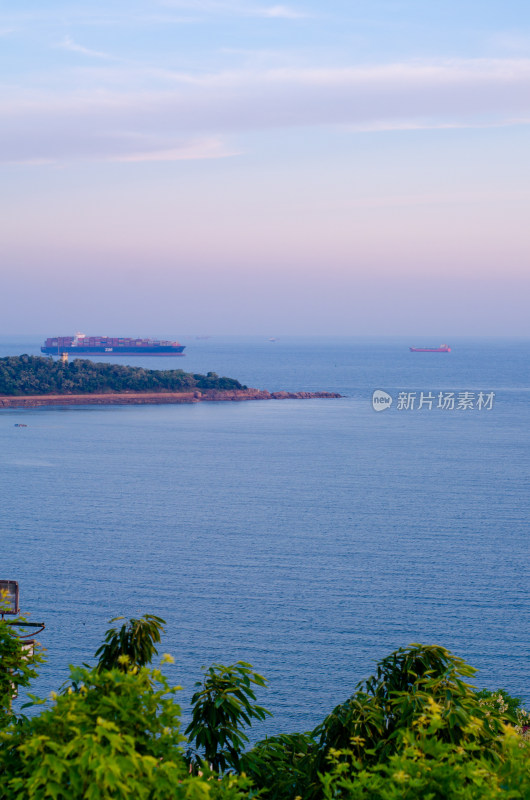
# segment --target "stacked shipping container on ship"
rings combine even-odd
[[[140,355],[182,355],[185,347],[176,341],[145,339],[137,339],[122,337],[84,336],[86,335],[78,333],[74,336],[58,337],[49,337],[41,348],[41,352],[48,355],[74,354],[80,357],[87,355],[129,355],[133,354]]]

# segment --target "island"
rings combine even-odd
[[[293,392],[279,391],[273,392],[247,387],[235,379],[219,376],[213,372],[202,374],[187,373],[182,370],[155,370],[109,363],[99,363],[83,359],[75,359],[70,362],[54,361],[50,358],[26,355],[0,358],[0,409],[17,408],[32,408],[41,406],[134,404],[193,403],[208,401],[243,401],[247,400],[337,398],[342,395],[329,392]]]

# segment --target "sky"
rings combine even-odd
[[[483,336],[530,336],[530,6],[527,0],[294,0],[285,4],[267,0],[20,0],[16,3],[0,2],[0,333],[9,334],[169,335],[177,338],[186,333],[274,335],[372,335]]]

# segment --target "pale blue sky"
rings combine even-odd
[[[221,333],[415,334],[529,335],[530,241],[528,218],[530,107],[530,16],[528,2],[380,1],[270,3],[236,0],[135,0],[107,2],[21,2],[0,4],[0,139],[2,282],[1,329],[5,332],[106,332],[118,335],[192,332],[204,328]]]

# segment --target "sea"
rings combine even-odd
[[[501,687],[530,703],[529,581],[528,577],[530,489],[530,341],[524,340],[452,339],[450,354],[410,353],[409,345],[439,345],[437,341],[396,338],[190,337],[183,339],[185,358],[121,358],[119,363],[227,375],[253,388],[340,392],[340,399],[282,400],[139,406],[82,406],[0,411],[0,577],[19,581],[21,610],[47,627],[39,636],[48,660],[31,691],[44,698],[67,679],[69,664],[91,663],[111,618],[155,614],[167,621],[159,653],[170,653],[176,662],[164,667],[171,682],[183,687],[179,695],[184,719],[189,718],[189,700],[205,666],[247,661],[270,682],[257,698],[274,716],[252,728],[252,738],[314,728],[389,652],[412,643],[440,644],[479,669],[473,684],[492,689]],[[40,337],[0,337],[0,355],[39,354]],[[376,412],[372,399],[376,390],[389,397]]]

